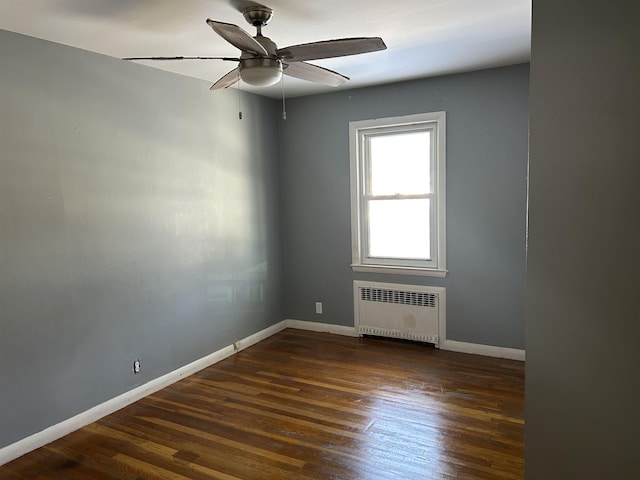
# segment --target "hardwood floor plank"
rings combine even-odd
[[[11,480],[153,480],[184,479],[253,480],[268,479],[413,480],[517,480],[523,478],[523,448],[524,364],[520,362],[441,351],[423,345],[372,338],[362,339],[289,329],[59,440],[0,468],[0,478]]]

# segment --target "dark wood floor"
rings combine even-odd
[[[0,468],[0,479],[154,480],[179,479],[297,479],[383,480],[436,479],[523,479],[523,445],[524,363],[441,351],[426,346],[372,338],[360,339],[288,329],[162,391]]]

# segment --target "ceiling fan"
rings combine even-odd
[[[262,27],[266,26],[273,15],[273,10],[266,6],[250,1],[243,2],[236,0],[235,4],[243,15],[246,21],[258,30],[254,37],[236,25],[207,19],[207,24],[220,36],[241,51],[240,57],[175,56],[171,57],[127,57],[122,60],[221,60],[238,62],[238,66],[219,79],[216,83],[211,86],[211,90],[226,88],[241,80],[251,85],[262,87],[275,84],[281,79],[283,74],[300,79],[330,86],[338,86],[350,79],[338,72],[309,63],[306,61],[340,57],[383,50],[387,47],[380,37],[345,38],[301,44],[280,48],[269,38],[262,35]]]

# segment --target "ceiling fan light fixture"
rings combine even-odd
[[[241,79],[248,84],[253,86],[262,87],[270,86],[275,84],[281,80],[283,72],[282,68],[282,64],[280,60],[269,58],[249,58],[245,59],[241,59],[239,67],[239,74]]]

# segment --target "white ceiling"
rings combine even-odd
[[[359,87],[525,62],[530,58],[531,0],[265,0],[260,2],[274,9],[274,16],[262,32],[282,47],[295,44],[346,37],[381,36],[389,49],[384,51],[312,62],[339,72],[352,79],[339,89]],[[0,0],[0,28],[119,58],[133,56],[238,56],[239,52],[215,33],[204,21],[208,18],[238,25],[252,35],[256,32],[233,6],[233,0]],[[214,82],[234,67],[234,63],[216,60],[186,60],[169,62],[140,62],[165,70]],[[336,87],[326,87],[287,77],[285,86],[288,97],[333,91]],[[258,89],[242,84],[241,89],[276,98],[282,95],[281,85]]]

